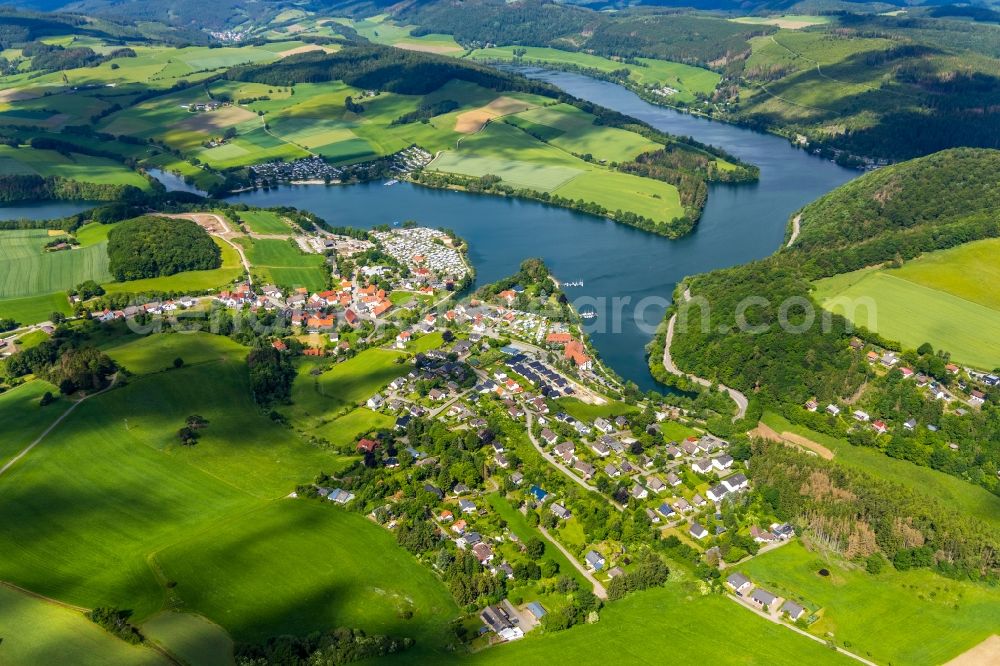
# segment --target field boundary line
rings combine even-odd
[[[0,477],[29,453],[34,448],[45,439],[46,436],[54,429],[82,403],[91,398],[102,394],[112,389],[117,381],[118,375],[116,372],[112,377],[110,384],[106,387],[94,393],[86,395],[75,402],[54,421],[30,444],[26,447],[0,469]]]

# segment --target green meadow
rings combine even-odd
[[[247,236],[237,239],[246,249],[253,271],[261,277],[263,281],[289,287],[305,287],[311,291],[323,290],[327,283],[327,273],[324,268],[324,256],[315,254],[307,254],[289,240],[265,239],[252,239]]]
[[[150,188],[150,184],[143,176],[123,165],[110,159],[74,153],[64,154],[50,150],[41,150],[30,148],[15,148],[4,145],[0,147],[0,174],[36,174],[44,177],[55,176],[96,184],[129,185],[146,190]]]
[[[815,298],[823,308],[848,317],[854,324],[865,327],[888,339],[899,341],[904,347],[914,349],[926,342],[950,352],[953,360],[986,369],[992,369],[1000,365],[1000,347],[988,343],[1000,338],[1000,308],[991,305],[996,298],[987,276],[972,271],[962,276],[963,263],[973,251],[967,251],[943,260],[933,259],[933,252],[925,257],[930,263],[920,264],[921,259],[915,260],[913,268],[898,270],[869,268],[816,281]],[[950,272],[941,274],[940,280],[934,270],[943,264],[951,265]],[[968,300],[969,296],[977,298],[980,302]]]
[[[0,624],[3,634],[0,646],[0,660],[6,664],[72,664],[80,666],[103,666],[107,664],[126,666],[166,666],[171,663],[166,657],[147,647],[132,646],[120,640],[86,618],[82,612],[42,600],[0,584]]]
[[[577,626],[551,634],[531,633],[523,640],[482,651],[468,659],[475,664],[533,664],[566,663],[601,666],[611,663],[649,664],[682,663],[758,664],[762,665],[847,664],[852,662],[828,648],[759,617],[720,595],[703,595],[691,584],[670,583],[665,587],[635,593],[606,607],[598,624]],[[745,637],[745,640],[722,640],[726,637]]]
[[[996,632],[1000,615],[1000,591],[983,585],[945,578],[928,570],[896,571],[889,567],[877,576],[870,575],[861,567],[846,562],[838,557],[808,550],[797,540],[786,546],[756,557],[739,567],[756,583],[779,595],[793,598],[821,608],[820,619],[809,628],[811,632],[822,638],[832,634],[836,643],[878,663],[925,665],[941,664],[972,647]],[[831,574],[825,577],[818,574],[820,568],[826,568]]]
[[[33,380],[0,394],[0,432],[4,433],[0,441],[0,466],[34,441],[69,405],[66,398],[60,396],[58,388],[42,380]],[[44,407],[39,406],[39,401],[46,392],[50,392],[55,396],[59,396],[56,401]]]
[[[0,577],[33,591],[84,607],[112,605],[133,610],[136,623],[149,622],[150,637],[177,655],[190,654],[192,641],[220,652],[222,638],[196,617],[161,616],[163,609],[196,611],[240,640],[259,639],[287,631],[302,632],[343,625],[417,638],[418,650],[427,655],[444,644],[444,628],[457,611],[444,587],[396,543],[390,534],[362,517],[316,501],[281,499],[322,470],[335,473],[349,459],[304,442],[293,431],[272,421],[251,403],[244,348],[227,339],[206,334],[163,334],[142,338],[111,338],[105,351],[133,372],[120,386],[81,405],[0,480],[4,519],[0,525]],[[0,417],[21,444],[46,425],[42,417],[23,418],[45,385],[37,382],[0,396]],[[180,446],[175,432],[192,413],[209,421],[195,446]],[[164,370],[176,355],[187,360],[183,368]],[[53,416],[66,408],[60,401],[51,406]]]
[[[578,67],[608,73],[625,69],[629,71],[629,79],[638,85],[659,87],[668,86],[679,91],[670,98],[685,102],[695,101],[695,93],[710,95],[721,80],[721,75],[708,69],[664,60],[637,57],[634,62],[624,62],[582,52],[565,51],[547,47],[503,46],[474,50],[467,57],[477,60],[509,62],[514,60],[535,64]],[[514,50],[525,51],[523,56],[515,58]]]
[[[292,386],[292,405],[289,411],[295,421],[309,424],[314,428],[319,428],[335,418],[342,417],[387,385],[395,378],[408,373],[410,366],[396,361],[407,357],[401,352],[373,348],[361,352],[351,359],[333,365],[331,369],[326,369],[326,363],[307,360],[299,361],[297,376]],[[330,429],[326,428],[325,433],[332,434]]]
[[[187,612],[166,611],[155,615],[141,625],[141,630],[146,639],[167,650],[174,656],[190,666],[225,666],[233,663],[233,641],[221,627],[202,616]]]
[[[179,581],[173,592],[183,600],[184,605],[220,623],[236,640],[261,640],[279,633],[301,634],[328,627],[364,627],[366,631],[418,638],[418,649],[426,655],[442,645],[448,621],[459,614],[449,594],[433,574],[397,545],[391,533],[360,516],[318,501],[288,499],[269,503],[245,515],[237,515],[156,554],[156,561],[168,579]],[[409,620],[403,617],[408,611],[414,614]]]
[[[555,403],[559,409],[582,421],[590,422],[597,418],[611,418],[622,415],[627,415],[637,412],[636,408],[619,401],[609,401],[604,404],[596,404],[586,403],[574,398],[563,397],[555,400]]]
[[[48,320],[53,312],[58,312],[64,315],[70,315],[72,312],[65,291],[38,296],[10,299],[0,299],[0,318],[11,318],[22,324],[31,324]]]
[[[253,233],[260,234],[282,234],[287,235],[291,233],[291,229],[288,225],[278,214],[271,211],[259,210],[241,211],[238,214],[240,219]]]

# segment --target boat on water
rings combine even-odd
[[[598,314],[596,311],[591,310],[589,311],[581,312],[580,317],[585,320],[589,320],[597,318]]]
[[[384,186],[391,186],[397,184],[399,181],[396,179],[392,179],[387,181],[384,183]]]
[[[585,283],[581,280],[574,281],[564,282],[560,283],[560,287],[583,287]]]

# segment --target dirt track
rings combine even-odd
[[[777,442],[789,444],[805,449],[827,460],[832,460],[835,454],[828,448],[803,436],[787,431],[779,433],[762,422],[759,422],[757,427],[749,432],[748,434]]]

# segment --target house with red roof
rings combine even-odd
[[[379,443],[377,441],[365,438],[363,438],[358,442],[357,446],[357,450],[362,452],[369,453],[373,452],[379,447]]]
[[[592,360],[585,352],[585,348],[581,342],[577,340],[573,340],[566,344],[564,351],[564,357],[574,363],[581,370],[590,370],[592,367]]]

